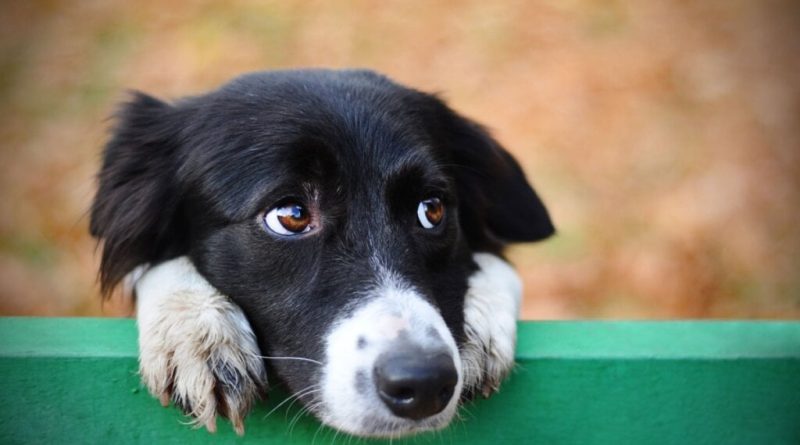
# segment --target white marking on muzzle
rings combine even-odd
[[[363,436],[397,436],[415,432],[440,428],[448,424],[456,410],[463,382],[459,352],[453,337],[440,314],[432,304],[422,298],[420,294],[391,274],[383,274],[384,278],[382,284],[365,298],[366,304],[357,308],[347,317],[335,323],[328,335],[326,343],[326,356],[322,382],[322,403],[318,413],[324,422],[344,431]],[[459,377],[453,396],[441,412],[420,420],[414,420],[395,416],[384,404],[378,395],[373,376],[373,369],[377,358],[397,344],[398,338],[424,350],[438,349],[446,351],[451,355]]]

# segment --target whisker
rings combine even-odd
[[[264,359],[273,360],[290,360],[303,361],[313,363],[321,366],[324,364],[320,362],[319,361],[308,358],[302,357],[278,357],[264,356],[258,355],[257,357]]]
[[[302,406],[298,411],[293,417],[289,424],[290,434],[293,429],[294,425],[298,422],[301,417],[311,414],[311,412],[309,408],[309,406]]]
[[[319,421],[319,425],[316,430],[312,438],[311,445],[315,445],[316,443],[316,439],[319,433],[322,429],[323,428],[323,424],[320,422]]]
[[[302,417],[311,414],[312,412],[311,410],[312,406],[317,406],[316,402],[315,404],[309,406],[305,406],[300,409],[289,424],[289,434],[291,435],[295,426]]]
[[[466,405],[461,405],[457,411],[456,410],[456,414],[459,420],[464,421],[468,420],[469,419],[476,419],[475,415],[472,413]]]
[[[267,418],[285,404],[291,401],[296,400],[303,396],[319,390],[318,385],[311,385],[303,390],[291,395],[277,405],[265,415],[263,419]]]
[[[326,433],[326,438],[330,437],[331,430],[329,429],[325,429],[325,424],[319,421],[319,425],[316,430],[313,437],[311,445],[315,445],[317,436],[318,436],[320,432],[324,431],[325,435]],[[323,405],[321,401],[316,404],[315,403],[315,409]]]
[[[298,394],[291,403],[287,406],[286,411],[285,419],[288,419],[288,416],[291,409],[293,405],[303,397],[321,391],[321,388],[317,387],[312,389],[304,391],[302,394]]]

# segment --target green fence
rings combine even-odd
[[[518,367],[496,396],[466,405],[449,429],[408,439],[409,443],[572,444],[800,444],[800,322],[524,322],[519,325]],[[124,319],[76,319],[0,318],[0,444],[102,443],[107,444],[144,443],[253,443],[342,444],[378,442],[349,437],[324,427],[288,403],[265,418],[266,414],[284,398],[278,393],[248,416],[245,437],[236,437],[227,422],[220,422],[217,434],[191,428],[175,408],[164,408],[141,387],[137,374],[135,322]]]

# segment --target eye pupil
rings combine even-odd
[[[434,224],[438,224],[440,222],[443,215],[441,203],[437,202],[426,202],[425,211],[428,218],[430,222]]]

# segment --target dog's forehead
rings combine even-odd
[[[227,218],[237,220],[251,215],[270,202],[262,202],[264,197],[316,182],[336,183],[337,187],[355,191],[366,187],[373,192],[379,192],[393,179],[410,171],[431,179],[442,176],[442,154],[438,152],[429,133],[430,118],[423,107],[406,97],[409,91],[395,85],[366,87],[348,83],[318,86],[289,83],[278,88],[259,85],[219,92],[203,110],[213,116],[204,118],[211,124],[192,135],[197,141],[183,168],[192,183],[200,186],[202,195],[209,196]],[[227,116],[218,122],[216,116]]]

